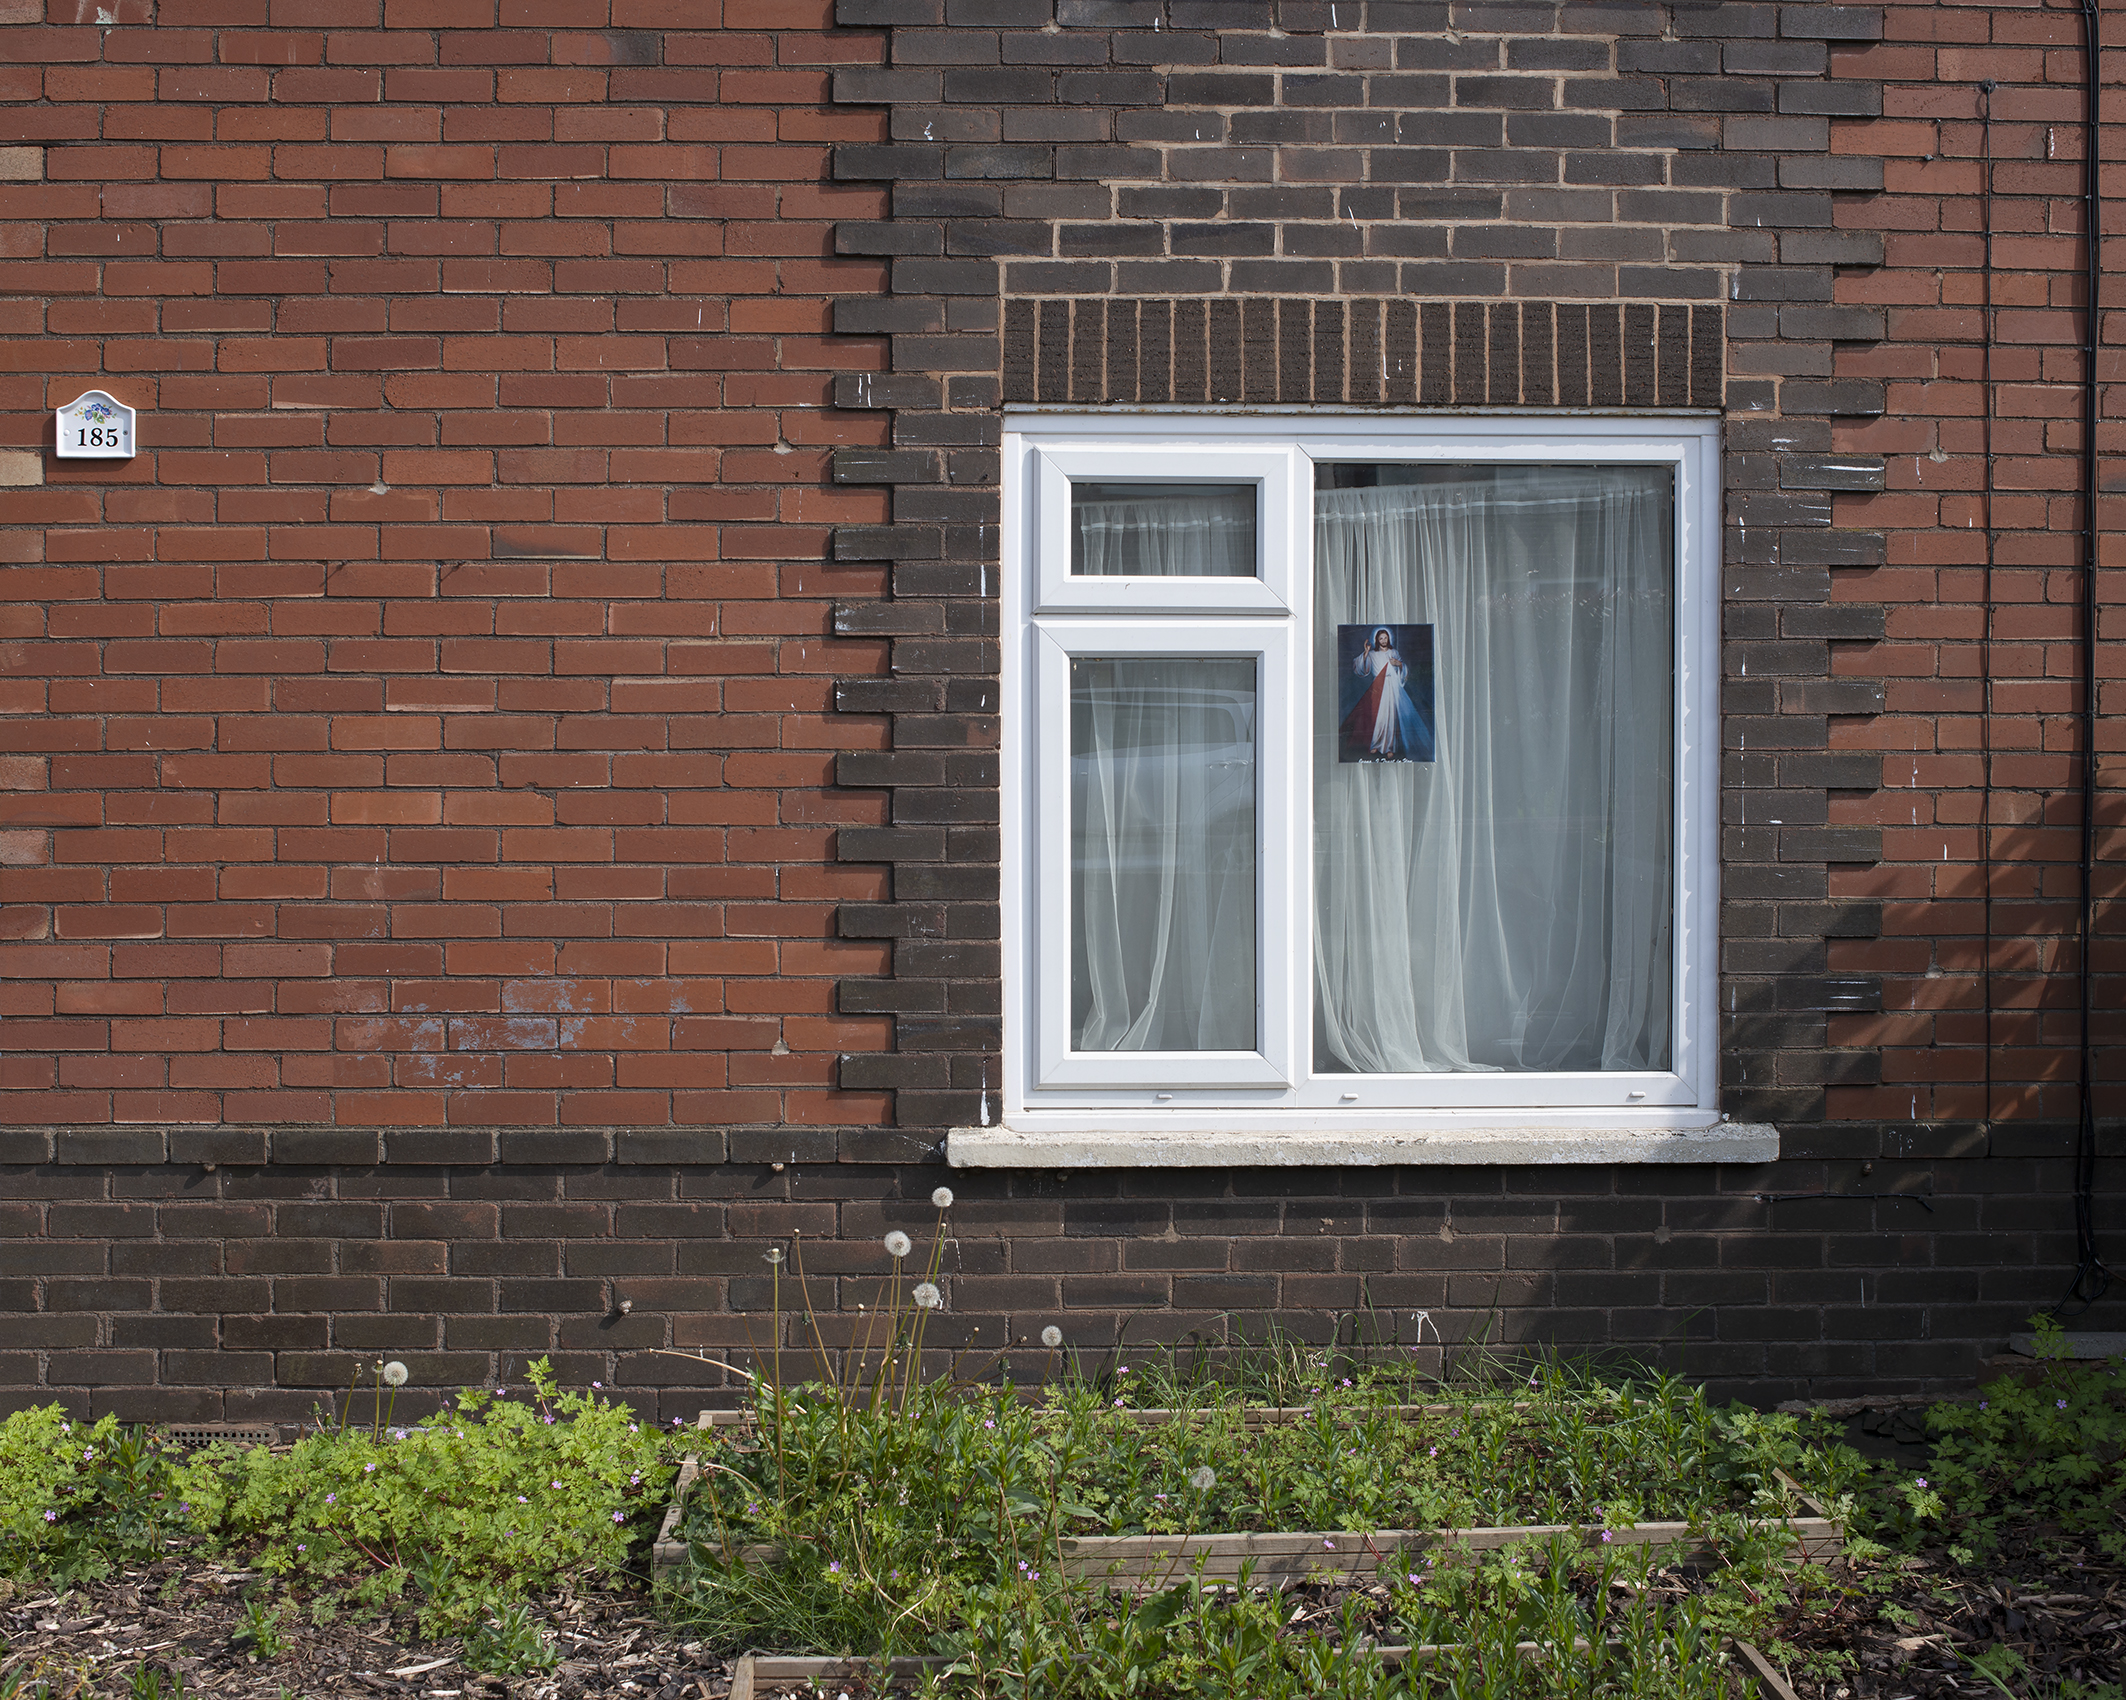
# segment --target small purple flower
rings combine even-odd
[[[325,1503],[329,1505],[336,1503],[336,1494],[332,1493],[328,1493],[325,1497]]]
[[[44,1513],[44,1520],[48,1523],[56,1523],[59,1519],[57,1511],[48,1509]]]
[[[618,1524],[625,1522],[624,1514],[618,1510],[611,1514],[611,1519],[613,1523]]]
[[[1922,1489],[1928,1488],[1928,1483],[1925,1477],[1916,1478],[1916,1486]]]
[[[548,1425],[552,1425],[557,1421],[552,1413],[547,1413],[543,1415],[543,1422]]]
[[[988,1430],[993,1430],[997,1427],[994,1419],[985,1419],[983,1426]]]
[[[594,1390],[602,1390],[602,1382],[595,1380],[590,1384]]]
[[[378,1466],[373,1462],[365,1463],[364,1470],[365,1474],[374,1472]]]
[[[1613,1539],[1612,1531],[1605,1529],[1601,1533],[1601,1539],[1602,1543],[1607,1544],[1611,1543]]]
[[[831,1561],[829,1567],[829,1574],[839,1574],[841,1570],[841,1566],[839,1561]]]
[[[517,1503],[528,1503],[527,1497],[519,1494],[516,1498]]]
[[[303,1552],[307,1550],[306,1544],[298,1543],[295,1549],[298,1552]]]
[[[1415,1572],[1407,1574],[1407,1580],[1411,1586],[1422,1586],[1424,1581],[1423,1575]]]
[[[2067,1401],[2063,1399],[2056,1400],[2056,1408],[2063,1410],[2067,1408]]]

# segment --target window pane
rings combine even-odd
[[[1674,870],[1674,495],[1668,468],[1341,465],[1317,469],[1314,772],[1316,1063],[1317,1072],[1564,1071],[1664,1069],[1671,1055]]]
[[[1072,1046],[1079,1050],[1255,1050],[1257,1046],[1257,672],[1255,660],[1134,658],[1074,659],[1071,666]]]
[[[1075,576],[1186,576],[1257,577],[1256,530],[1257,492],[1255,485],[1116,482],[1072,483],[1071,570]]]

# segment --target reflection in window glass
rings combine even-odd
[[[1338,464],[1317,468],[1314,656],[1315,1062],[1319,1072],[1581,1071],[1665,1069],[1671,1058],[1674,870],[1674,491],[1668,468]]]
[[[1253,1050],[1257,1048],[1257,673],[1254,659],[1076,658],[1071,663],[1072,1047],[1078,1050]]]
[[[1073,482],[1072,486],[1071,571],[1076,576],[1160,576],[1257,577],[1257,490],[1255,485],[1116,482]]]

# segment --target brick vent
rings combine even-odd
[[[1261,403],[1372,406],[1719,407],[1723,396],[1723,310],[1708,306],[1530,301],[1507,303],[1269,298],[1140,301],[1091,298],[1009,302],[1002,346],[1006,402],[1114,404]]]

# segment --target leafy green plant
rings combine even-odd
[[[148,1430],[121,1427],[112,1415],[91,1424],[76,1422],[60,1405],[19,1410],[0,1423],[0,1574],[30,1575],[59,1588],[107,1573],[117,1565],[140,1562],[161,1552],[166,1540],[183,1527],[184,1515],[171,1456]]]
[[[503,1608],[472,1629],[464,1639],[463,1663],[472,1671],[501,1675],[520,1675],[549,1670],[559,1663],[559,1654],[550,1637],[543,1632],[528,1606],[521,1602]]]
[[[254,1658],[268,1660],[276,1658],[286,1651],[287,1642],[281,1627],[282,1609],[255,1597],[246,1601],[241,1618],[231,1640]]]
[[[182,1671],[173,1666],[166,1670],[143,1661],[127,1674],[129,1700],[187,1700],[188,1691]]]
[[[330,1607],[343,1595],[372,1608],[397,1600],[415,1582],[421,1631],[431,1636],[458,1630],[570,1574],[616,1574],[670,1482],[670,1442],[623,1407],[581,1391],[560,1392],[544,1359],[529,1366],[534,1395],[527,1403],[464,1391],[452,1411],[416,1429],[335,1428],[307,1436],[289,1450],[209,1451],[185,1468],[182,1485],[197,1527],[224,1547],[242,1548],[266,1574],[320,1590],[312,1605]]]
[[[2091,1542],[2113,1560],[2126,1559],[2126,1362],[2090,1363],[2068,1359],[2059,1324],[2048,1316],[2033,1317],[2042,1371],[2033,1382],[2009,1376],[1987,1384],[1976,1401],[1942,1403],[1929,1408],[1925,1416],[1932,1449],[1924,1478],[1887,1480],[1872,1504],[1880,1530],[1909,1547],[1938,1532],[1975,1555],[1993,1550],[2007,1521],[2041,1518],[2067,1536]]]

